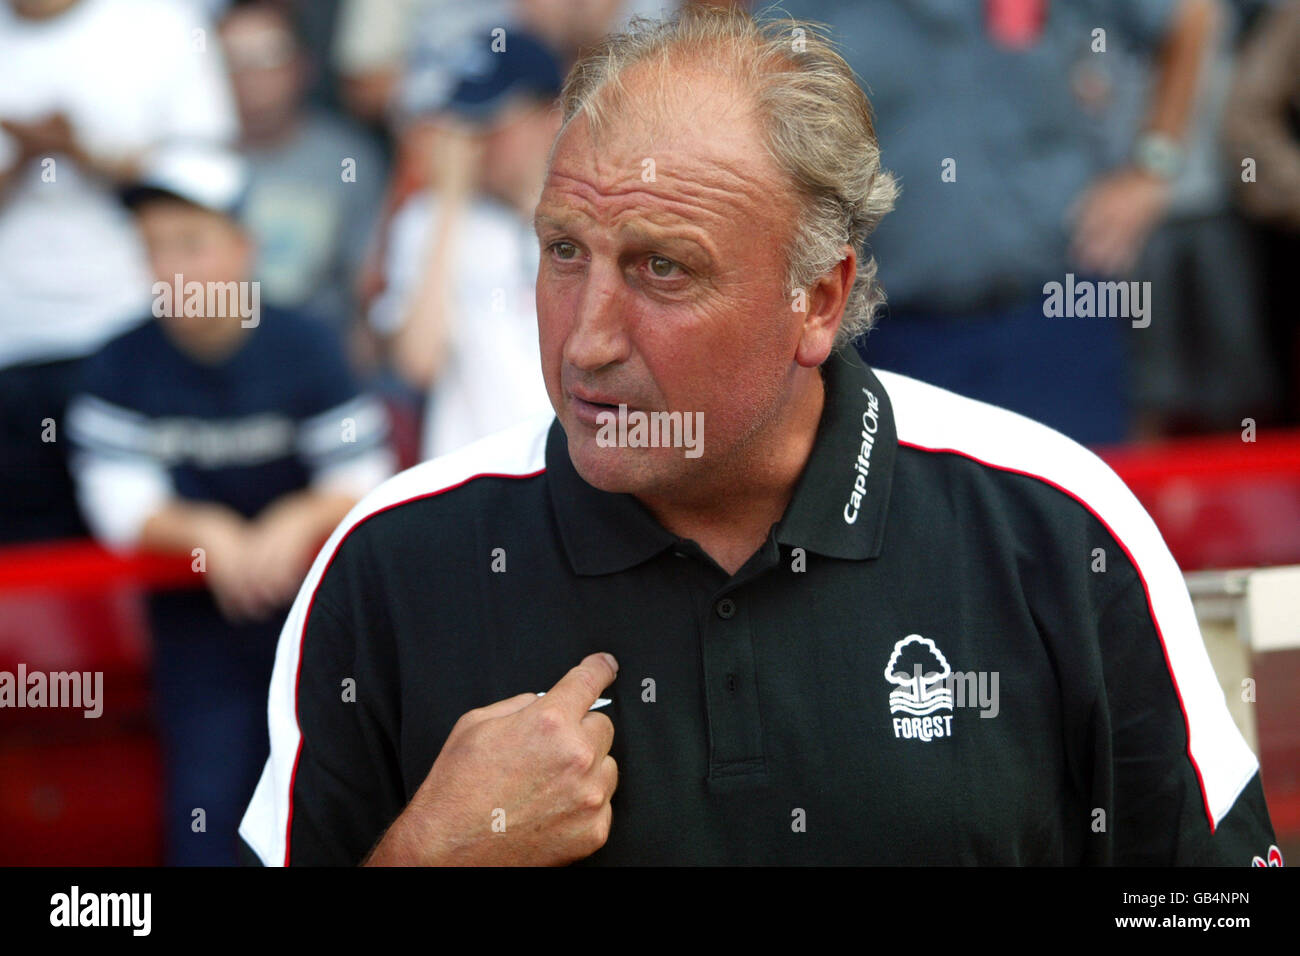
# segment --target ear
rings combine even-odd
[[[841,325],[845,308],[856,276],[856,253],[851,245],[846,243],[842,248],[844,257],[806,290],[806,311],[795,356],[796,362],[805,367],[816,367],[821,365],[832,351],[836,335]]]

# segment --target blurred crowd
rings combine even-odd
[[[634,16],[671,16],[681,2],[641,0],[0,0],[0,544],[91,536],[110,547],[194,554],[207,574],[207,590],[152,596],[156,691],[168,770],[170,862],[230,862],[232,845],[194,840],[189,810],[204,805],[213,831],[239,817],[265,756],[265,689],[283,615],[319,545],[357,499],[398,468],[438,456],[548,407],[538,356],[533,289],[539,253],[531,219],[560,117],[554,106],[571,63]],[[1300,421],[1300,311],[1290,274],[1300,250],[1300,0],[784,0],[778,12],[826,23],[871,97],[885,165],[901,179],[902,198],[871,241],[889,303],[859,346],[867,361],[1026,413],[1093,445]],[[1064,319],[1045,313],[1044,284],[1068,279],[1150,282],[1148,317]]]

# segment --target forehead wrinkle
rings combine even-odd
[[[669,180],[678,195],[667,195],[661,190],[647,187],[638,174],[631,171],[621,180],[602,185],[584,176],[553,169],[551,178],[559,182],[547,185],[577,199],[581,205],[573,211],[586,218],[599,221],[601,208],[611,203],[615,206],[613,213],[603,213],[614,223],[632,216],[638,216],[647,222],[680,232],[684,226],[705,240],[702,244],[716,257],[717,251],[709,229],[698,226],[701,219],[710,220],[723,227],[735,216],[738,195],[748,197],[753,216],[765,222],[772,215],[771,204],[762,202],[763,192],[755,177],[742,175],[723,165],[725,185],[719,185],[673,176]],[[538,207],[536,220],[551,219],[545,199]]]
[[[701,219],[716,220],[720,227],[726,219],[722,215],[679,200],[670,200],[648,190],[631,189],[616,194],[613,200],[620,208],[600,209],[611,201],[596,204],[587,199],[577,207],[570,207],[570,212],[579,219],[596,223],[607,223],[621,237],[636,241],[662,242],[687,241],[701,248],[716,263],[723,258],[712,231],[700,223]],[[543,207],[539,207],[538,221],[566,220],[568,215],[552,216]],[[651,197],[653,204],[648,204],[643,197]]]

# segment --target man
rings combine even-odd
[[[843,61],[809,25],[706,10],[613,39],[575,67],[564,88],[564,119],[536,216],[541,252],[537,286],[540,351],[555,420],[540,419],[404,473],[363,501],[318,556],[281,637],[270,701],[272,753],[239,832],[263,864],[597,863],[1240,864],[1268,854],[1273,839],[1254,757],[1228,716],[1177,569],[1150,521],[1113,473],[1082,447],[1024,418],[864,366],[849,346],[880,297],[861,243],[893,203],[896,185],[881,168],[867,102]],[[645,442],[649,413],[677,414],[656,447]]]
[[[225,143],[237,137],[238,125],[220,50],[206,44],[207,21],[183,5],[161,0],[9,0],[0,3],[0,543],[84,536],[58,430],[81,360],[147,314],[149,281],[147,261],[128,216],[117,201],[114,187],[137,173],[140,156],[163,143],[185,140]]]
[[[302,310],[345,331],[355,316],[354,281],[381,204],[387,170],[378,149],[363,133],[346,122],[304,104],[311,67],[285,7],[263,0],[235,7],[220,21],[221,39],[227,58],[242,128],[241,150],[250,167],[249,191],[242,210],[243,221],[257,239],[258,260],[254,269],[266,303]]]
[[[208,589],[153,594],[149,603],[155,692],[167,779],[167,858],[169,863],[215,865],[237,863],[234,829],[267,754],[265,703],[276,640],[287,608],[318,546],[360,497],[392,474],[383,409],[353,387],[337,338],[323,323],[294,312],[261,306],[258,287],[250,278],[255,246],[236,218],[247,172],[235,155],[219,150],[175,146],[148,157],[141,178],[123,193],[138,222],[156,277],[155,322],[147,322],[113,340],[86,362],[67,415],[73,471],[86,520],[101,541],[114,548],[180,553],[193,560]]]
[[[394,369],[413,387],[428,394],[421,445],[422,458],[434,458],[550,408],[536,345],[535,279],[539,254],[531,220],[546,173],[547,155],[559,126],[555,102],[563,78],[558,62],[542,43],[519,30],[512,32],[503,52],[492,52],[492,37],[484,30],[476,44],[479,56],[463,57],[450,98],[407,106],[416,112],[407,130],[410,137],[434,137],[430,166],[435,187],[410,196],[393,217],[386,243],[385,291],[370,308],[373,328],[388,336]]]
[[[1172,298],[1155,282],[1155,306],[1133,302],[1119,315],[1045,315],[1044,285],[1075,275],[1083,289],[1103,280],[1128,279],[1149,234],[1166,214],[1193,106],[1199,68],[1214,32],[1214,0],[987,0],[790,0],[790,13],[830,24],[871,99],[888,165],[908,187],[898,207],[872,239],[873,250],[889,267],[889,310],[860,348],[866,361],[1032,417],[1090,446],[1129,438],[1127,341],[1132,321],[1167,321],[1151,309],[1167,310]],[[1115,69],[1127,61],[1126,48],[1152,65],[1141,118],[1118,151],[1103,148],[1101,132],[1125,98]]]

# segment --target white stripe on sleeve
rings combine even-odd
[[[545,468],[545,443],[554,415],[547,413],[483,439],[453,453],[413,467],[389,479],[360,501],[338,526],[318,554],[290,610],[278,644],[268,700],[268,726],[272,750],[238,830],[242,838],[265,865],[285,865],[288,859],[293,780],[301,745],[301,735],[297,715],[297,681],[307,617],[314,594],[345,537],[364,520],[391,507],[448,490],[485,475],[527,477]]]
[[[1188,755],[1201,783],[1207,817],[1213,830],[1232,807],[1240,793],[1258,769],[1258,762],[1229,713],[1223,692],[1207,654],[1184,578],[1153,520],[1117,474],[1096,455],[1059,432],[1017,414],[896,374],[874,369],[891,400],[900,443],[932,451],[952,451],[996,468],[1036,477],[1060,489],[1094,514],[1112,533],[1140,575],[1188,727]]]

